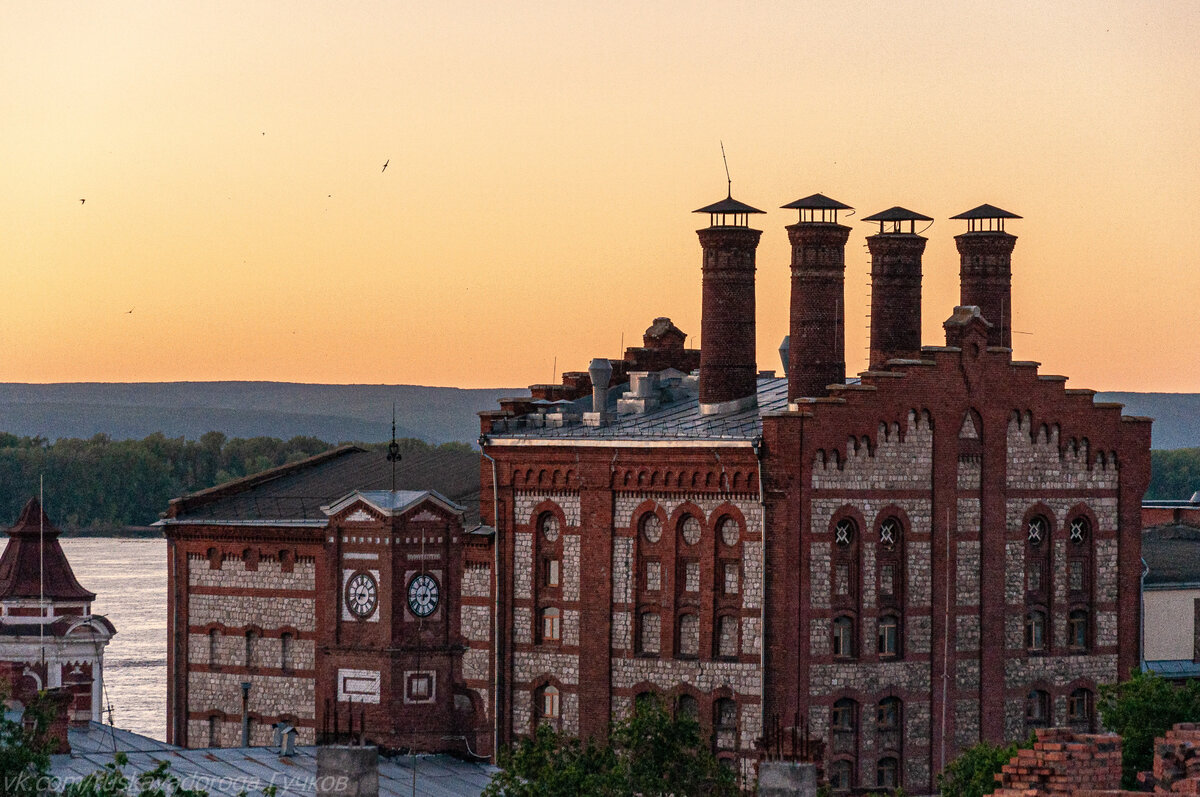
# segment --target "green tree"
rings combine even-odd
[[[0,710],[0,793],[8,797],[40,797],[46,786],[50,760],[45,746],[37,740],[43,739],[48,724],[44,715],[33,711],[29,728],[22,722],[11,719]]]
[[[1003,746],[982,742],[965,750],[947,765],[943,772],[937,776],[937,785],[942,797],[979,797],[993,792],[998,786],[995,776],[1017,753],[1019,749],[1031,747],[1035,738],[1031,736],[1025,743],[1012,743]]]
[[[672,717],[661,698],[637,701],[632,717],[613,724],[608,744],[585,743],[540,724],[533,737],[525,738],[499,756],[501,771],[494,776],[483,794],[487,797],[555,797],[582,794],[604,797],[637,794],[647,797],[664,797],[668,795],[697,795],[730,796],[738,794],[734,773],[720,764],[701,735],[700,724],[693,718],[680,713]]]
[[[1101,686],[1098,708],[1104,727],[1122,736],[1122,784],[1124,788],[1137,788],[1137,772],[1153,768],[1154,741],[1177,723],[1200,721],[1200,683],[1192,681],[1179,685],[1174,684],[1151,672],[1142,672],[1135,670],[1130,680],[1116,684]]]

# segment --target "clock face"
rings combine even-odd
[[[347,583],[345,593],[346,606],[354,616],[365,619],[373,614],[376,608],[378,599],[378,591],[376,581],[370,573],[364,572],[358,572],[351,577]]]
[[[427,617],[435,611],[439,602],[439,587],[434,578],[427,574],[419,574],[410,581],[408,589],[408,604],[412,613],[418,617]]]

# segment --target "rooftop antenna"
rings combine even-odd
[[[44,521],[45,517],[44,504],[44,474],[40,474],[39,479],[39,615],[39,644],[41,665],[46,679],[45,685],[48,686],[49,674],[46,668],[44,639],[45,619],[44,576]]]
[[[396,489],[396,463],[402,459],[396,437],[396,415],[395,402],[393,402],[392,415],[391,440],[387,448],[387,460],[391,465],[391,491],[394,493]]]
[[[720,146],[725,170],[727,178],[727,198],[731,198],[731,179],[728,167],[727,159],[723,145],[723,141],[721,141]]]

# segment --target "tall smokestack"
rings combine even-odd
[[[954,236],[960,256],[960,304],[964,306],[978,306],[984,319],[992,325],[988,333],[988,346],[1011,348],[1011,256],[1017,237],[1004,231],[1004,220],[1022,218],[1017,215],[988,204],[984,204],[952,218],[968,220],[968,232]]]
[[[845,247],[851,228],[837,223],[837,212],[853,208],[817,193],[783,206],[799,210],[799,222],[786,228],[792,245],[789,344],[787,367],[789,401],[827,395],[827,385],[845,383],[844,306]]]
[[[864,219],[879,223],[879,233],[866,237],[871,259],[871,279],[870,369],[885,369],[888,359],[899,358],[914,359],[919,357],[921,341],[921,259],[928,239],[915,233],[915,221],[929,222],[932,218],[897,206]]]
[[[748,215],[763,212],[729,197],[694,212],[710,214],[710,226],[697,231],[703,251],[702,314],[699,396],[701,414],[724,414],[757,405],[757,390],[755,299],[755,253],[762,232],[748,227]]]

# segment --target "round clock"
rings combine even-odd
[[[352,614],[359,618],[366,618],[372,615],[376,609],[378,598],[378,591],[376,581],[370,573],[364,572],[358,572],[351,577],[347,583],[345,591],[345,597],[346,605]]]
[[[427,617],[435,611],[439,602],[439,587],[434,578],[427,574],[419,574],[410,581],[408,589],[408,604],[412,613],[418,617]]]

